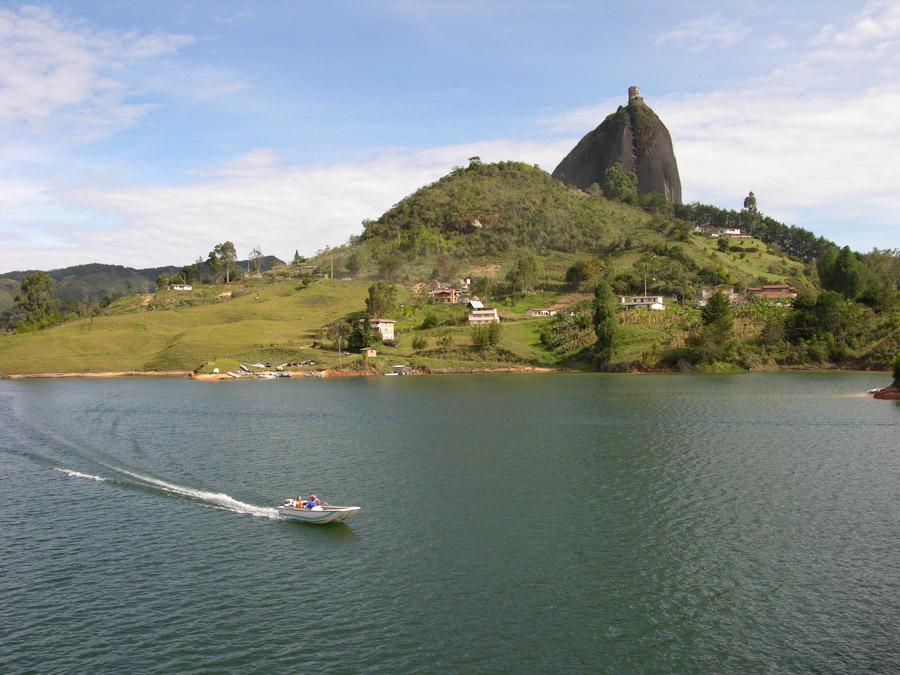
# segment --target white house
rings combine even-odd
[[[721,292],[731,303],[735,303],[738,301],[739,297],[733,286],[723,285],[711,287],[706,287],[701,290],[701,297],[697,304],[701,307],[704,307],[712,296],[717,292]]]
[[[494,307],[489,309],[472,309],[469,314],[468,321],[470,326],[475,325],[485,325],[495,323],[500,323],[500,319],[496,309]]]
[[[192,291],[192,286],[189,284],[170,284],[168,288],[174,291]]]
[[[711,234],[710,236],[714,238],[722,237],[731,238],[749,238],[752,236],[745,231],[735,228],[722,228]]]
[[[653,310],[665,310],[664,300],[663,296],[619,296],[620,305],[625,308],[645,308]]]
[[[529,318],[540,317],[549,317],[557,315],[557,311],[552,309],[527,309],[526,314]]]
[[[370,330],[373,332],[378,332],[383,340],[395,340],[395,330],[394,332],[395,321],[381,318],[374,318],[369,321]]]

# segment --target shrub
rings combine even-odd
[[[413,339],[411,344],[413,349],[417,352],[422,351],[427,348],[428,344],[426,338],[420,335],[416,335]]]
[[[499,345],[501,332],[501,325],[497,323],[493,323],[482,326],[476,326],[472,328],[472,343],[476,350],[483,351],[497,347]]]
[[[420,328],[424,330],[430,329],[436,327],[438,324],[438,320],[436,315],[432,312],[426,312]]]

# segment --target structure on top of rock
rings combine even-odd
[[[662,193],[670,203],[681,204],[681,184],[670,134],[660,119],[644,101],[637,86],[628,88],[628,106],[621,106],[595,129],[582,138],[554,170],[553,177],[565,183],[584,189],[595,183],[602,184],[605,171],[617,161],[626,172],[633,171],[638,178],[638,194]]]

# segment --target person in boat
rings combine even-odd
[[[315,507],[321,505],[321,502],[318,497],[311,492],[306,502],[307,509],[311,510]]]

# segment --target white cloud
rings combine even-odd
[[[50,216],[55,209],[65,207],[70,214],[67,226],[40,226],[41,217],[31,221],[28,250],[0,250],[0,269],[23,268],[22,255],[35,258],[31,265],[60,267],[90,260],[144,267],[163,264],[186,264],[199,255],[205,255],[215,243],[228,239],[233,240],[241,256],[258,244],[266,254],[289,255],[296,248],[306,253],[343,242],[362,231],[362,219],[374,218],[415,189],[446,174],[454,165],[465,165],[469,156],[478,155],[486,162],[515,158],[551,169],[571,144],[571,139],[549,142],[525,141],[497,141],[433,148],[419,151],[395,150],[372,154],[347,163],[302,167],[281,164],[273,149],[257,149],[207,171],[204,178],[188,185],[113,189],[72,189],[50,193],[27,193],[30,212]],[[77,213],[77,223],[72,223],[72,213]]]
[[[666,124],[673,138],[685,199],[739,208],[743,196],[752,188],[759,197],[766,213],[860,248],[900,246],[900,117],[895,113],[900,105],[900,4],[870,3],[842,29],[822,30],[812,45],[770,74],[731,88],[708,92],[653,97],[651,91],[643,94]],[[616,99],[540,121],[543,126],[556,133],[585,133],[625,100]],[[865,232],[857,226],[866,222]]]
[[[717,12],[681,22],[672,29],[657,34],[654,39],[657,46],[670,45],[682,45],[694,50],[705,49],[711,47],[731,47],[743,41],[750,32],[750,28],[735,20],[730,20],[723,17]]]
[[[142,266],[187,263],[224,239],[232,239],[243,256],[254,245],[283,258],[297,248],[306,254],[360,232],[362,219],[376,217],[419,186],[435,180],[474,154],[486,161],[517,159],[551,170],[579,138],[625,101],[624,96],[538,122],[542,139],[489,141],[419,150],[382,149],[333,165],[298,166],[285,163],[275,148],[258,148],[196,174],[192,183],[123,188],[121,180],[97,167],[86,189],[87,181],[4,179],[16,165],[45,166],[54,161],[54,153],[10,145],[16,156],[7,162],[0,155],[0,209],[7,214],[0,229],[17,234],[18,240],[0,248],[0,270],[28,267],[53,267],[96,261]],[[651,91],[643,92],[672,132],[686,199],[737,207],[748,190],[755,190],[765,213],[863,249],[900,245],[900,116],[900,30],[893,30],[897,5],[873,2],[845,25],[821,31],[815,41],[772,73],[726,89],[655,97]],[[86,116],[99,109],[78,101],[91,101],[106,91],[111,103],[105,110],[120,111],[124,120],[110,114],[110,126],[130,123],[127,115],[136,114],[124,101],[121,84],[106,80],[101,68],[83,67],[88,83],[61,97],[57,110],[73,107]],[[178,48],[164,40],[150,41],[137,52]],[[84,123],[103,129],[99,119]]]
[[[192,36],[154,32],[150,34],[101,32],[79,22],[68,20],[47,8],[26,6],[16,10],[0,9],[0,129],[7,132],[56,130],[75,140],[90,140],[133,124],[145,114],[147,106],[129,101],[129,88],[118,75],[131,64],[171,54],[195,41]]]

